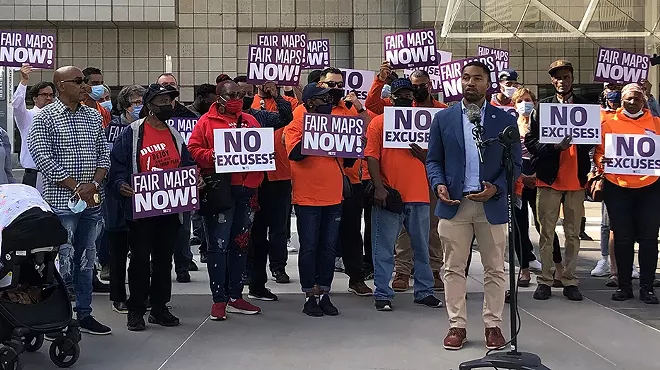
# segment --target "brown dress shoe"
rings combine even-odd
[[[445,337],[443,345],[445,349],[450,350],[460,350],[467,341],[466,329],[462,328],[450,328],[446,337]]]
[[[485,334],[486,348],[490,350],[494,350],[504,346],[506,341],[502,334],[500,327],[495,327],[491,328],[485,328]]]
[[[440,292],[444,291],[444,284],[440,274],[440,272],[434,272],[434,291],[438,291]]]
[[[410,286],[410,276],[401,274],[396,274],[392,283],[392,289],[396,292],[404,292],[408,290]]]

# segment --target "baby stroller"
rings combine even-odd
[[[0,278],[4,277],[0,283],[0,370],[16,370],[21,368],[18,357],[23,351],[34,352],[42,348],[45,333],[53,337],[49,352],[52,362],[59,367],[70,367],[78,360],[80,349],[78,344],[81,339],[78,323],[72,319],[72,309],[65,285],[55,266],[55,259],[58,254],[59,246],[67,242],[67,232],[53,212],[43,210],[50,208],[37,206],[28,209],[15,218],[2,230],[1,239]],[[0,191],[0,208],[4,206],[2,192]],[[3,210],[0,214],[0,222],[7,212]]]

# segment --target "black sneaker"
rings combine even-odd
[[[265,288],[259,289],[255,289],[253,290],[251,289],[248,294],[248,298],[253,299],[265,301],[277,301],[278,299],[277,295],[276,295],[270,291],[272,290]]]
[[[317,302],[317,300],[315,296],[310,296],[312,297],[307,297],[304,305],[303,312],[309,316],[315,317],[319,317],[323,316],[323,312],[321,308],[319,306]]]
[[[533,295],[533,298],[537,300],[548,300],[551,296],[551,287],[547,285],[541,284],[539,284],[536,289]]]
[[[608,287],[618,287],[618,277],[615,275],[611,275],[605,285]]]
[[[660,279],[655,279],[653,283],[653,287],[660,287]]]
[[[86,317],[81,320],[78,320],[80,327],[81,332],[90,334],[95,335],[108,335],[112,333],[112,330],[108,327],[98,322],[92,315]]]
[[[146,329],[146,325],[144,320],[144,316],[145,315],[134,312],[130,312],[128,313],[127,324],[127,329],[130,331],[143,331]]]
[[[200,256],[200,263],[207,264],[205,263],[209,263],[208,262],[207,254],[205,253],[201,253]]]
[[[185,271],[187,272],[180,272],[176,273],[176,281],[179,283],[187,283],[191,282],[191,278],[189,272]]]
[[[625,301],[634,298],[634,294],[631,287],[626,289],[618,288],[612,295],[611,299],[615,301]]]
[[[242,280],[243,286],[248,286],[250,285],[251,279],[250,275],[246,272],[244,272],[242,276]]]
[[[433,308],[439,308],[443,307],[443,302],[437,298],[433,295],[429,295],[419,300],[415,300],[414,303],[428,307]]]
[[[93,280],[93,292],[96,293],[110,293],[110,285],[104,283],[100,281],[96,275],[94,275]]]
[[[159,310],[158,312],[151,310],[148,320],[148,323],[155,324],[166,327],[170,327],[179,326],[180,322],[178,318],[171,313],[167,308]]]
[[[340,314],[338,310],[332,303],[330,299],[328,294],[322,294],[321,298],[319,301],[319,306],[322,311],[324,315],[332,316],[336,316]]]
[[[594,241],[594,239],[587,234],[586,233],[585,231],[581,231],[579,235],[580,240],[587,241]]]
[[[193,246],[197,245],[201,245],[201,241],[199,237],[193,236],[194,237],[190,238],[190,245]]]
[[[572,301],[582,301],[583,297],[577,286],[565,286],[563,290],[563,295],[568,299]]]
[[[195,272],[199,270],[198,266],[197,265],[194,260],[190,260],[189,265],[188,271]]]
[[[286,272],[284,271],[276,271],[272,272],[273,279],[276,283],[281,284],[286,284],[290,283],[290,278]]]
[[[646,304],[658,304],[660,303],[658,297],[655,295],[653,287],[648,288],[642,287],[640,287],[640,301],[641,301]]]
[[[126,302],[113,302],[112,305],[112,310],[120,314],[127,314],[128,312],[128,310]]]
[[[391,311],[393,310],[392,306],[392,302],[389,300],[377,300],[379,299],[375,300],[375,307],[377,311]]]

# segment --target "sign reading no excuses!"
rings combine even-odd
[[[572,144],[589,144],[596,145],[601,143],[601,133],[600,106],[593,104],[574,104],[542,103],[540,106],[539,118],[540,124],[540,142],[546,144],[555,144],[559,143],[567,136],[573,136]]]
[[[234,129],[214,129],[215,168],[217,173],[268,171],[275,170],[274,135],[274,128],[236,128]]]
[[[272,81],[279,85],[294,86],[299,85],[300,77],[302,66],[306,64],[306,46],[302,48],[287,48],[270,46],[250,45],[248,48],[248,61],[247,82],[251,84],[264,84],[265,82]]]
[[[351,92],[354,92],[359,100],[364,104],[367,96],[375,77],[375,72],[371,71],[348,69],[341,69],[345,87],[344,85],[345,96]]]
[[[409,149],[412,143],[419,145],[422,149],[427,149],[430,136],[430,127],[435,114],[444,108],[418,108],[396,107],[385,107],[383,119],[383,148],[404,148]]]
[[[50,69],[54,69],[55,65],[55,50],[56,40],[55,35],[10,31],[0,31],[0,66],[17,67],[21,67],[25,62],[35,68]]]
[[[156,171],[134,174],[132,178],[132,186],[135,193],[133,199],[133,218],[137,219],[191,211],[199,209],[197,168],[194,166],[161,171]]]
[[[363,144],[361,138],[364,133],[364,121],[361,117],[317,114],[305,113],[303,120],[303,133],[301,153],[304,155],[327,156],[345,158],[362,158],[364,154]]]
[[[605,164],[605,172],[616,174],[623,174],[660,176],[660,141],[657,135],[649,135],[631,134],[627,135],[605,134],[605,157],[611,159],[611,163]]]
[[[647,79],[650,66],[650,59],[648,55],[638,54],[620,50],[605,48],[600,47],[598,53],[597,62],[594,79],[595,82],[630,83],[636,83],[643,79]]]
[[[436,36],[435,29],[429,29],[425,30],[417,30],[385,35],[384,40],[385,59],[390,63],[393,69],[415,68],[425,66],[438,65],[438,61],[436,51]]]

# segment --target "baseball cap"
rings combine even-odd
[[[303,102],[307,102],[310,99],[316,96],[320,96],[329,93],[332,89],[320,87],[316,84],[315,83],[311,83],[307,85],[306,85],[304,89],[302,94],[302,98]]]
[[[391,84],[391,93],[395,93],[400,90],[403,89],[408,89],[412,91],[413,89],[412,83],[411,83],[410,79],[406,78],[399,78],[394,80]]]
[[[498,73],[498,81],[517,81],[518,78],[518,74],[515,70],[511,69],[504,69]]]
[[[149,86],[143,96],[143,102],[144,104],[148,103],[157,96],[162,95],[169,95],[172,100],[176,98],[180,95],[179,91],[174,87],[169,85],[164,86],[154,83]]]
[[[560,69],[569,69],[573,74],[574,70],[571,62],[567,60],[557,60],[550,64],[550,66],[548,72],[551,75],[556,71]]]

